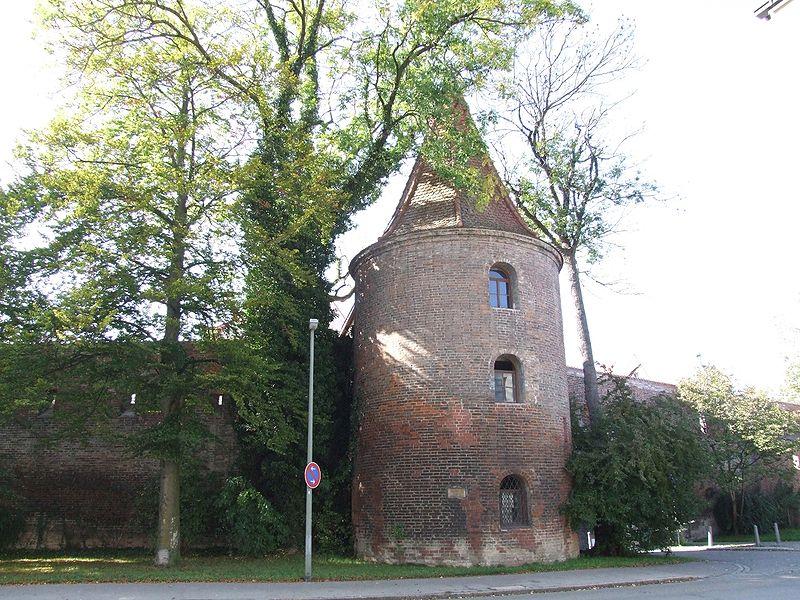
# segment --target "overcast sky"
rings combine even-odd
[[[690,374],[700,362],[713,363],[734,374],[741,383],[776,389],[782,381],[786,359],[800,347],[800,276],[797,227],[800,220],[797,179],[800,174],[797,146],[800,135],[800,87],[797,74],[800,55],[800,0],[795,0],[766,23],[752,14],[762,0],[673,0],[669,2],[602,0],[588,6],[598,27],[610,27],[622,14],[636,22],[637,52],[646,62],[628,81],[636,93],[625,105],[620,128],[645,127],[627,149],[647,176],[656,181],[670,199],[663,204],[636,209],[615,241],[621,248],[611,252],[593,274],[602,281],[621,281],[622,294],[587,281],[585,295],[596,360],[624,373],[640,365],[639,375],[671,382]],[[46,124],[59,93],[47,57],[30,37],[33,0],[17,0],[0,6],[0,78],[4,88],[0,105],[0,183],[8,182],[12,147],[22,130]],[[408,170],[391,181],[380,201],[356,217],[357,228],[340,239],[340,251],[349,258],[381,235],[398,200]],[[568,364],[579,365],[572,308],[567,293],[563,295]]]

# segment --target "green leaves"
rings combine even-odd
[[[354,14],[339,0],[218,2],[209,0],[47,0],[40,12],[46,41],[65,61],[71,91],[63,113],[46,129],[33,134],[20,153],[29,173],[2,197],[0,284],[0,326],[7,339],[26,343],[1,347],[3,404],[9,416],[22,406],[37,407],[55,397],[73,423],[98,423],[121,408],[117,397],[138,393],[137,409],[161,412],[162,421],[136,439],[135,450],[175,462],[198,445],[202,433],[193,416],[208,406],[208,389],[222,390],[236,404],[242,438],[264,462],[265,481],[281,481],[296,469],[293,459],[304,428],[307,318],[320,318],[320,429],[323,443],[336,444],[331,461],[341,468],[339,489],[345,489],[347,404],[334,363],[326,269],[332,261],[334,239],[349,227],[351,216],[374,200],[386,179],[410,153],[422,150],[447,179],[478,194],[487,194],[486,181],[472,159],[485,153],[476,129],[465,125],[459,98],[483,84],[491,72],[509,67],[516,45],[540,19],[574,11],[572,3],[537,0],[410,0],[381,3],[373,13]],[[432,125],[438,133],[422,140]],[[284,499],[283,511],[297,508]]]
[[[782,399],[785,401],[796,404],[800,404],[800,361],[796,360],[788,365],[786,372],[785,380],[782,392]]]
[[[272,506],[267,500],[242,477],[235,477],[227,480],[217,500],[218,507],[221,513],[221,527],[230,549],[240,554],[255,556],[263,556],[273,553],[285,544],[288,536],[288,528],[284,518]]]
[[[704,366],[692,377],[681,382],[679,386],[679,396],[701,414],[705,432],[704,441],[712,457],[712,473],[715,484],[723,491],[732,495],[741,494],[765,477],[779,477],[791,468],[790,452],[796,445],[796,437],[800,432],[800,421],[791,413],[784,410],[763,392],[753,388],[737,389],[729,376],[713,366]]]
[[[629,136],[612,135],[611,111],[618,103],[605,101],[607,84],[621,78],[637,64],[632,54],[633,29],[623,22],[605,38],[591,31],[581,18],[568,21],[552,21],[540,28],[538,35],[522,48],[514,72],[496,84],[496,93],[501,99],[499,106],[499,133],[506,133],[498,142],[506,164],[508,185],[520,209],[535,231],[567,255],[582,253],[591,262],[600,259],[606,238],[611,234],[627,208],[654,196],[657,190],[655,185],[641,178],[636,168],[622,150],[621,145]],[[521,144],[522,152],[512,149]]]
[[[574,422],[574,451],[567,468],[573,477],[573,490],[564,510],[574,527],[584,526],[595,528],[599,552],[613,555],[669,547],[674,539],[674,532],[696,515],[701,503],[693,490],[706,472],[707,464],[695,413],[672,398],[660,396],[646,403],[637,402],[624,379],[611,377],[609,390],[605,397],[602,418],[590,430]]]
[[[440,2],[410,0],[402,3],[382,5],[378,24],[367,27],[354,45],[341,50],[344,65],[354,65],[340,70],[356,84],[344,93],[338,110],[344,111],[352,104],[356,109],[348,125],[330,139],[353,158],[352,175],[345,188],[350,191],[355,210],[374,198],[374,190],[396,167],[404,156],[419,149],[423,134],[432,126],[437,134],[426,137],[421,151],[441,175],[459,187],[477,193],[482,192],[480,173],[469,160],[485,154],[483,143],[469,125],[464,126],[463,97],[486,84],[489,73],[509,68],[518,40],[528,36],[543,15],[562,15],[574,9],[570,3],[489,0],[474,2],[459,0]]]

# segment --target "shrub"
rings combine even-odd
[[[771,491],[763,491],[757,488],[753,488],[744,492],[744,499],[741,492],[736,495],[736,501],[741,509],[737,513],[741,521],[735,526],[731,519],[732,512],[730,495],[725,493],[718,493],[714,501],[714,513],[715,519],[721,530],[726,533],[745,532],[751,531],[753,525],[757,525],[762,532],[772,531],[773,523],[778,523],[780,527],[791,526],[791,515],[800,509],[800,494],[784,481],[779,481]]]
[[[186,462],[181,469],[180,496],[181,544],[182,550],[217,544],[216,537],[221,524],[217,503],[217,498],[223,486],[222,475]],[[130,525],[136,531],[144,531],[154,536],[157,528],[159,492],[159,481],[155,478],[141,490],[135,501],[135,515]]]
[[[261,493],[254,488],[241,476],[228,479],[217,501],[220,514],[222,531],[228,542],[229,550],[234,553],[255,556],[261,556],[275,551],[283,546],[288,536],[288,531],[283,517],[277,512]]]
[[[611,378],[611,387],[604,400],[602,418],[591,428],[581,428],[573,411],[574,450],[567,467],[573,478],[573,489],[564,510],[574,528],[584,525],[594,529],[597,542],[595,552],[616,555],[669,547],[674,539],[674,532],[697,513],[700,501],[694,492],[694,485],[703,477],[707,462],[699,431],[697,415],[671,398],[662,396],[645,403],[637,403],[623,378]]]
[[[25,527],[26,519],[26,515],[20,499],[13,489],[11,482],[11,477],[6,472],[0,471],[0,550],[13,547],[17,542]]]

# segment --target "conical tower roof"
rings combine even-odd
[[[496,230],[537,237],[528,227],[512,201],[490,158],[486,155],[473,157],[472,162],[490,183],[491,196],[485,206],[478,206],[475,198],[446,181],[420,156],[416,161],[394,214],[382,238],[424,230],[456,228],[472,228]],[[462,99],[456,103],[456,110],[462,114],[456,125],[459,130],[475,127],[466,104]]]
[[[482,207],[477,207],[475,199],[462,191],[456,189],[448,182],[441,178],[421,156],[416,161],[398,205],[382,238],[424,230],[454,228],[474,228],[498,230],[537,237],[527,226],[508,195],[491,163],[482,168],[486,176],[494,179],[494,191],[488,203]]]

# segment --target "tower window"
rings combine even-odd
[[[512,283],[510,275],[504,270],[494,266],[489,272],[489,292],[490,306],[496,308],[513,308],[512,293]]]
[[[513,361],[508,357],[500,357],[494,364],[495,402],[501,402],[512,403],[519,402],[518,383],[518,371]]]
[[[509,475],[502,480],[499,493],[500,523],[502,528],[506,528],[529,525],[529,518],[527,504],[526,490],[523,480],[518,475]]]

